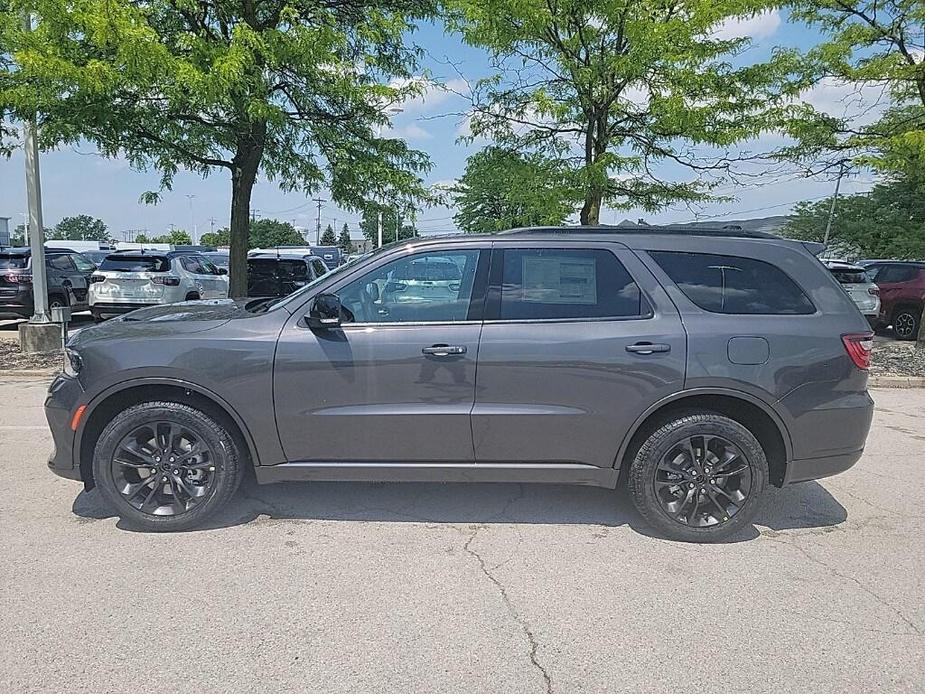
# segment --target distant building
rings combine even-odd
[[[11,217],[0,217],[0,246],[10,246],[11,242],[9,224]]]

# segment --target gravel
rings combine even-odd
[[[3,339],[0,343],[0,372],[10,370],[60,369],[62,365],[62,352],[58,351],[29,354],[23,353],[20,349],[18,341]]]
[[[925,377],[925,348],[917,348],[915,342],[907,342],[892,341],[874,343],[870,372],[871,376],[892,376]]]

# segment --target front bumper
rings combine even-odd
[[[48,460],[48,468],[56,474],[67,479],[81,480],[78,458],[74,450],[76,435],[70,426],[74,413],[81,403],[84,392],[77,378],[59,374],[50,385],[44,408],[54,444],[54,449]]]

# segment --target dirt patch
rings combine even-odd
[[[874,344],[870,374],[874,376],[902,376],[925,377],[925,348],[917,348],[915,342],[907,342],[893,341],[891,342],[878,342]]]
[[[21,351],[17,340],[5,340],[0,340],[0,372],[9,370],[62,369],[62,357],[61,351],[26,354]]]

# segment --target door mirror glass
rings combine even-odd
[[[371,282],[366,285],[366,291],[372,301],[378,301],[380,298],[380,293],[378,284]]]
[[[307,319],[308,328],[317,329],[327,329],[339,327],[341,323],[341,302],[339,297],[334,294],[326,294],[322,293],[315,297]]]
[[[228,275],[228,270],[225,268],[221,267],[217,267],[217,274],[220,275]]]

